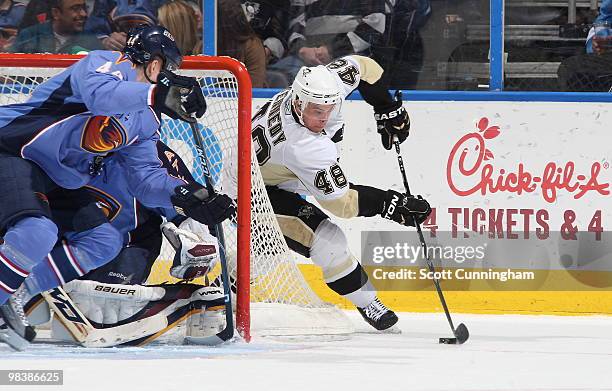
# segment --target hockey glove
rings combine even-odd
[[[428,202],[420,196],[415,197],[402,194],[393,190],[388,190],[385,198],[381,215],[382,217],[406,226],[415,226],[414,219],[416,218],[417,223],[420,224],[424,222],[432,211]]]
[[[409,134],[410,124],[410,119],[406,110],[403,106],[401,96],[400,94],[396,94],[396,100],[389,104],[384,106],[378,106],[374,107],[374,114],[377,125],[377,131],[381,136],[381,140],[384,148],[390,150],[393,145],[393,137],[395,136],[399,139],[400,144],[405,141]]]
[[[175,250],[175,254],[170,273],[173,277],[187,280],[205,276],[210,271],[214,268],[218,260],[217,240],[209,234],[207,238],[203,238],[190,230],[178,229],[175,224],[171,222],[167,222],[161,226],[162,232],[172,246]]]
[[[197,183],[191,183],[186,185],[182,185],[175,188],[175,195],[171,195],[171,200],[177,213],[191,218],[205,225],[215,225],[234,215],[236,211],[234,204],[231,198],[223,194],[216,194],[210,195],[206,189]]]
[[[174,119],[178,119],[192,123],[196,123],[197,119],[203,116],[206,110],[206,102],[201,89],[196,79],[192,77],[181,76],[165,70],[160,72],[154,94],[153,110],[163,113]]]

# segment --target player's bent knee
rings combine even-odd
[[[123,244],[123,237],[120,232],[109,223],[106,223],[92,229],[96,236],[97,236],[101,239],[99,243],[101,243],[101,250],[106,252],[100,257],[106,259],[105,263],[106,263],[113,259],[118,255],[122,248]]]
[[[57,241],[58,229],[54,222],[45,216],[28,216],[21,219],[10,227],[4,238],[6,242],[22,254],[27,254],[35,260],[43,259],[52,249]]]
[[[52,220],[45,216],[29,216],[19,221],[15,226],[21,227],[24,231],[28,231],[28,246],[39,248],[44,248],[50,250],[54,245],[57,240],[58,230],[57,226]]]
[[[101,266],[113,260],[119,253],[123,244],[123,238],[119,231],[113,227],[110,223],[104,223],[90,230],[78,234],[77,239],[73,241],[81,251],[85,252],[89,261],[86,267],[88,271]]]

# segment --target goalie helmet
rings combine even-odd
[[[309,103],[324,105],[334,105],[341,102],[340,92],[336,81],[328,69],[322,65],[314,67],[303,67],[298,71],[291,88],[291,100],[293,104],[298,105],[299,113],[297,113],[301,124],[305,125],[302,118],[304,111]],[[296,99],[300,101],[296,104]]]
[[[179,68],[182,61],[182,55],[173,36],[168,30],[161,26],[151,26],[141,25],[130,30],[127,37],[126,45],[122,51],[133,63],[146,66],[150,61],[156,57],[160,57],[163,61],[165,70],[173,72]]]

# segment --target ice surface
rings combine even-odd
[[[256,339],[249,344],[238,342],[214,348],[189,346],[183,347],[160,346],[140,348],[89,349],[45,344],[34,344],[25,352],[16,353],[0,346],[0,369],[64,369],[64,386],[30,387],[12,387],[0,386],[0,390],[148,390],[283,390],[345,390],[471,390],[486,391],[509,390],[551,390],[612,390],[612,317],[577,317],[473,315],[455,314],[455,321],[465,323],[471,331],[470,340],[463,346],[438,345],[438,337],[451,336],[444,314],[399,314],[402,334],[376,334],[370,331],[357,313],[350,311],[349,315],[361,331],[347,340],[325,341],[317,340],[275,341],[267,339]]]

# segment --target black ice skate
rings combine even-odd
[[[377,297],[374,301],[364,308],[357,308],[359,312],[366,321],[377,330],[384,330],[388,329],[397,323],[398,318],[394,312],[386,307]]]
[[[23,298],[23,290],[19,289],[14,295],[10,297],[6,303],[0,306],[0,319],[5,323],[0,326],[0,341],[5,343],[15,350],[24,350],[34,338],[36,334],[33,327],[29,325],[23,309],[22,296]]]

